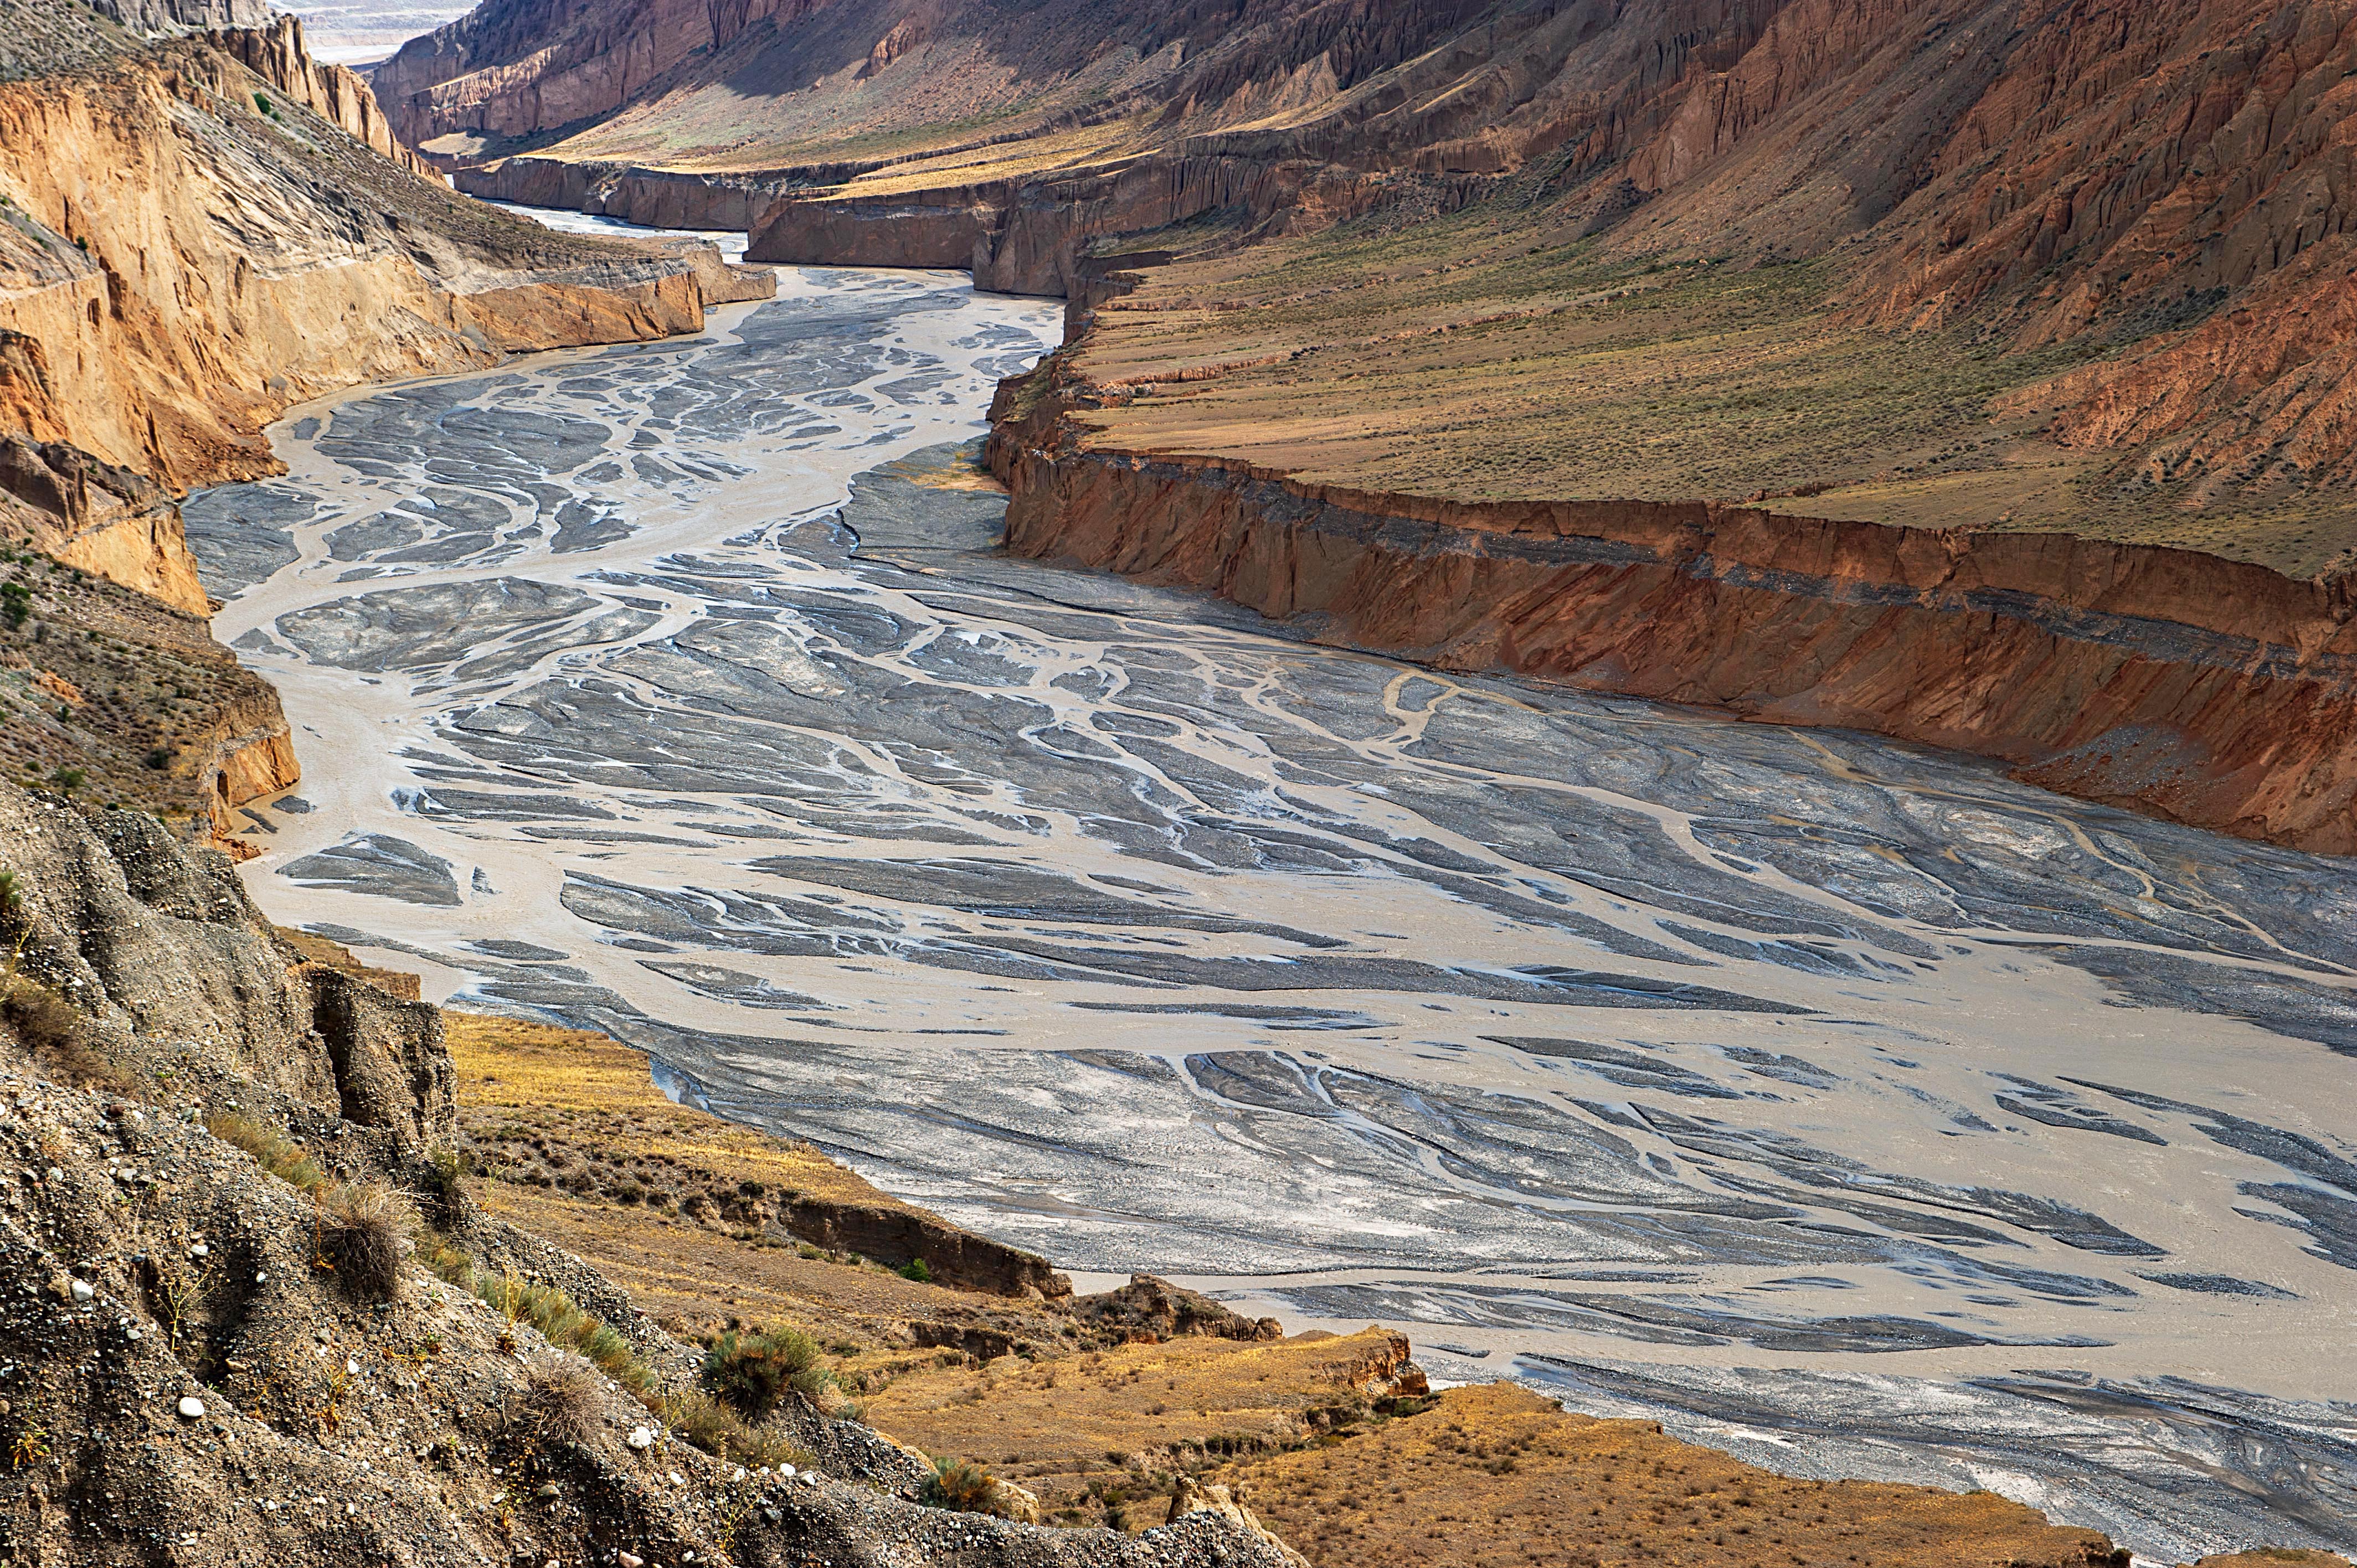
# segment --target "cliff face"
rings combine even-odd
[[[283,95],[337,127],[365,147],[425,178],[439,180],[439,175],[398,140],[366,81],[348,67],[314,61],[306,47],[301,20],[286,14],[242,27],[223,27],[207,40],[234,58]]]
[[[239,804],[293,786],[299,775],[287,726],[273,688],[245,671],[207,632],[208,601],[194,576],[177,508],[159,486],[135,472],[99,462],[68,444],[0,435],[0,757],[25,779],[73,784],[102,800],[134,805],[189,822],[234,853],[252,853],[232,836]]]
[[[186,544],[173,491],[274,468],[262,428],[291,403],[362,380],[490,363],[505,351],[646,338],[700,328],[705,303],[766,292],[767,277],[727,267],[709,247],[655,248],[574,241],[459,201],[396,145],[367,87],[350,71],[311,62],[292,17],[242,30],[179,36],[212,13],[140,14],[130,20],[167,38],[146,44],[75,5],[11,6],[13,47],[0,58],[0,542],[35,553],[16,562],[7,624],[0,629],[0,697],[12,706],[7,750],[30,777],[79,776],[94,794],[196,819],[227,844],[241,804],[295,783],[298,768],[275,697],[204,635],[208,603]],[[91,645],[102,637],[138,656],[128,661]]]
[[[185,40],[127,57],[103,71],[0,85],[0,189],[10,200],[0,230],[0,325],[39,346],[52,413],[78,446],[179,487],[270,471],[262,427],[288,403],[357,381],[490,363],[504,350],[658,337],[700,326],[704,299],[688,259],[619,247],[573,243],[464,207],[286,98],[212,44]],[[286,30],[230,40],[286,70]]]
[[[1857,728],[1995,757],[2044,787],[2236,834],[2333,854],[2357,854],[2357,607],[2345,583],[2314,584],[2197,554],[2049,534],[1943,534],[1703,503],[1464,503],[1303,484],[1222,464],[1095,448],[1031,446],[1001,432],[993,464],[1011,488],[1008,549],[1213,593],[1311,629],[1316,639],[1468,671],[1501,670],[1595,689],[1715,707],[1766,722]]]

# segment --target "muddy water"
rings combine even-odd
[[[1781,1468],[1991,1486],[2170,1560],[2248,1541],[2357,1543],[2357,1363],[2341,1352],[2357,1293],[2356,900],[2345,865],[2174,828],[2020,788],[1982,764],[1838,733],[1782,730],[1500,680],[1459,679],[1325,648],[1218,604],[994,554],[1002,501],[958,461],[994,382],[1053,340],[1057,306],[976,295],[956,275],[786,270],[777,302],[716,313],[702,339],[569,354],[299,409],[274,433],[285,478],[209,493],[190,508],[226,639],[282,690],[309,776],[296,796],[254,810],[248,880],[266,910],[427,976],[431,993],[596,1026],[651,1049],[672,1092],[819,1143],[889,1188],[1085,1273],[1164,1273],[1304,1326],[1405,1326],[1443,1377],[1515,1376],[1592,1410],[1640,1412]]]

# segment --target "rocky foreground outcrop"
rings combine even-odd
[[[1143,1536],[1037,1528],[918,1505],[932,1467],[876,1434],[796,1403],[723,1458],[696,1448],[660,1411],[685,1419],[700,1357],[641,1317],[581,1263],[479,1215],[435,1156],[451,1132],[452,1079],[436,1012],[279,945],[220,855],[188,850],[142,813],[84,813],[0,785],[0,865],[15,875],[0,929],[18,957],[0,984],[0,1142],[10,1167],[0,1201],[0,1331],[9,1349],[0,1382],[0,1544],[16,1562],[93,1564],[161,1553],[178,1563],[578,1562],[1067,1564],[1073,1568],[1270,1568],[1293,1560],[1249,1520],[1210,1500]],[[608,1317],[600,1368],[630,1366],[639,1393],[589,1369],[547,1311],[554,1294]],[[414,1244],[398,1213],[406,1206],[423,1217]]]

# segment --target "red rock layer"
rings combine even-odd
[[[1502,671],[1605,691],[1715,707],[1762,721],[1857,728],[2002,759],[2029,782],[2209,828],[2330,854],[2357,854],[2357,603],[2348,584],[2307,582],[2195,553],[2056,535],[1932,532],[1704,503],[1469,503],[1310,486],[1219,462],[1089,448],[1057,421],[1053,399],[1022,420],[1003,402],[991,462],[1009,488],[1008,549],[1218,594],[1274,618],[1302,621],[1318,640],[1398,654],[1450,669]]]

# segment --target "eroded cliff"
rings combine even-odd
[[[293,402],[361,380],[490,364],[507,351],[655,337],[700,328],[705,304],[764,293],[768,276],[728,267],[710,247],[609,244],[559,236],[454,197],[395,142],[364,82],[349,70],[311,61],[296,20],[206,33],[210,13],[126,12],[148,40],[74,5],[12,2],[4,14],[12,43],[0,57],[0,539],[16,567],[0,633],[7,698],[16,708],[7,748],[26,772],[204,823],[226,843],[240,804],[294,784],[298,771],[276,697],[204,636],[208,603],[185,542],[175,491],[275,468],[262,428]],[[110,596],[81,575],[136,592]]]
[[[1009,550],[1216,593],[1329,640],[1466,671],[1501,670],[1606,691],[1712,706],[1765,722],[1848,726],[1995,757],[2040,785],[2230,832],[2333,854],[2357,854],[2357,601],[2345,579],[2319,583],[2185,552],[2054,534],[1934,532],[1701,502],[1469,502],[1305,483],[1244,465],[1119,449],[1035,407],[1028,424],[1003,424],[992,445],[993,466],[1010,488]]]

